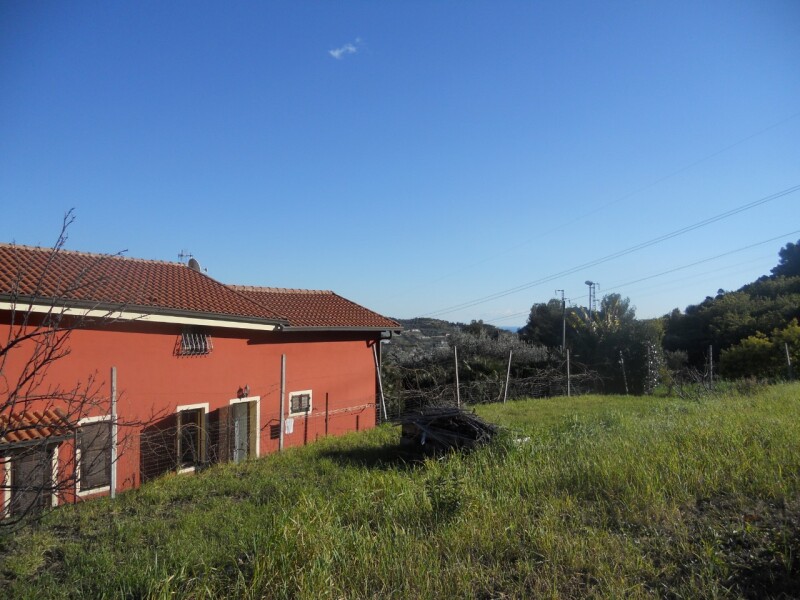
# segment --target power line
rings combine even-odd
[[[758,263],[762,271],[775,264],[774,255],[770,255],[744,261],[702,271],[695,271],[680,277],[667,279],[660,282],[652,281],[643,287],[637,286],[634,293],[637,303],[643,298],[654,297],[663,298],[664,294],[681,290],[687,283],[700,281],[705,283],[707,287],[714,284],[710,282],[710,277],[721,277],[723,273],[731,276],[744,273],[752,274],[752,269],[743,268],[743,265],[751,265]],[[697,303],[703,299],[700,295],[691,303]],[[717,284],[714,288],[715,293],[721,287]],[[678,306],[674,303],[673,307]]]
[[[784,124],[800,116],[800,112],[795,112],[787,117],[740,139],[724,147],[673,171],[651,182],[622,195],[583,214],[543,232],[538,233],[536,237],[515,245],[501,252],[497,253],[440,277],[430,283],[437,283],[451,276],[492,260],[516,250],[534,240],[539,240],[546,236],[566,228],[623,201],[627,200],[714,158],[728,151]],[[422,286],[422,284],[405,291],[406,294]]]
[[[800,190],[800,184],[791,187],[687,226],[611,254],[536,280],[479,298],[424,314],[425,317],[437,316],[478,305],[486,302],[504,297],[559,278],[627,255],[712,224],[721,220],[752,209]]]
[[[750,272],[749,270],[738,268],[743,265],[758,262],[764,265],[764,257],[760,257],[759,259],[746,261],[736,264],[695,273],[674,279],[670,279],[660,284],[652,281],[650,285],[643,288],[637,288],[636,295],[637,303],[643,298],[657,297],[662,298],[665,292],[673,291],[680,288],[685,282],[705,281],[708,285],[709,281],[709,276],[718,276],[723,273],[736,274]],[[704,296],[699,294],[689,303],[685,303],[685,306],[701,303],[704,297],[709,296],[714,296],[721,287],[715,286],[713,293],[709,293]],[[774,259],[770,255],[770,264],[774,264]],[[672,308],[681,308],[683,307],[673,304]],[[663,309],[664,314],[669,310]]]
[[[617,285],[611,286],[613,290],[645,281],[708,262],[746,250],[750,249],[794,235],[799,234],[800,230],[796,230],[791,232],[733,250],[711,257],[654,274]]]
[[[732,250],[710,257],[686,264],[633,280],[621,284],[609,286],[609,288],[614,290],[631,285],[656,278],[689,268],[741,252],[795,235],[800,234],[800,230],[796,230]],[[501,321],[523,315],[527,315],[530,311],[529,310],[516,313],[485,321],[489,323]],[[573,299],[580,300],[586,297],[586,295]]]

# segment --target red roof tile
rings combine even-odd
[[[33,410],[17,413],[0,415],[0,444],[17,444],[66,435],[73,429],[65,414],[58,409],[48,409],[43,412]]]
[[[289,321],[290,327],[368,329],[400,329],[400,325],[394,321],[342,297],[330,291],[275,288],[247,286],[230,286],[235,290],[239,291],[255,301],[282,315]]]
[[[329,291],[242,286],[227,286],[183,264],[62,250],[55,252],[50,248],[38,248],[9,244],[0,244],[0,297],[10,297],[15,292],[18,297],[77,304],[84,306],[173,314],[203,314],[228,318],[288,323],[290,327],[300,328],[399,329],[398,323]]]
[[[56,252],[49,248],[38,248],[0,243],[0,297],[11,295],[16,288],[19,296],[50,300],[54,299],[106,308],[110,307],[172,313],[204,313],[228,317],[277,321],[283,321],[280,315],[206,275],[183,264],[63,250]]]

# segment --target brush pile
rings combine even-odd
[[[399,421],[402,429],[401,444],[408,448],[416,448],[428,453],[436,453],[456,449],[471,449],[489,442],[499,430],[498,426],[484,421],[474,413],[453,407],[430,407],[405,416]]]

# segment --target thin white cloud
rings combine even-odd
[[[358,52],[360,43],[361,42],[360,38],[356,38],[355,42],[349,42],[342,46],[328,51],[329,53],[334,59],[339,60],[343,59],[346,55],[355,54]]]

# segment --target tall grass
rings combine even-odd
[[[12,538],[0,539],[0,594],[23,598],[59,597],[426,598],[581,597],[728,597],[776,595],[800,588],[800,385],[782,385],[748,396],[730,395],[698,401],[599,396],[523,401],[477,407],[483,416],[507,427],[500,441],[478,451],[419,462],[398,457],[398,429],[386,426],[242,464],[217,467],[194,476],[170,476],[110,500],[61,509]]]

